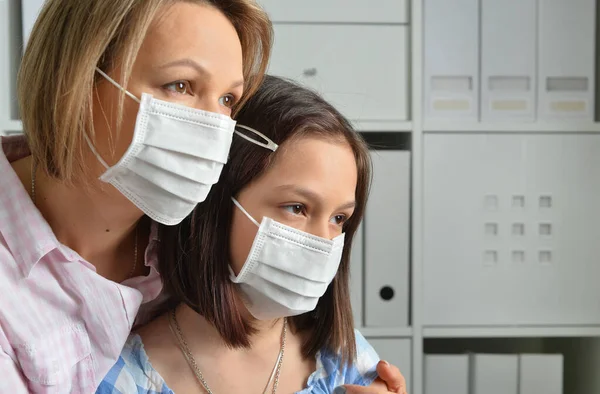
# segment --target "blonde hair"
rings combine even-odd
[[[107,72],[120,66],[120,80],[127,84],[133,65],[148,29],[160,10],[165,6],[181,1],[211,5],[221,11],[234,25],[241,42],[244,62],[245,93],[238,107],[258,89],[266,71],[272,44],[272,27],[267,14],[252,0],[47,0],[33,28],[24,54],[17,81],[18,97],[23,125],[33,157],[41,171],[59,180],[71,183],[85,173],[84,154],[80,148],[84,131],[94,136],[92,112],[94,86],[97,76],[94,69],[98,67]],[[119,109],[123,107],[124,94],[121,94]]]

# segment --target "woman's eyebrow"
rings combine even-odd
[[[189,58],[183,58],[163,64],[158,67],[160,69],[175,67],[186,67],[195,69],[199,73],[203,75],[207,75],[209,74],[203,66],[197,62]]]
[[[190,58],[185,58],[173,61],[163,64],[158,67],[159,69],[163,69],[175,67],[186,67],[191,68],[197,71],[201,75],[206,77],[210,77],[210,73],[199,63]],[[229,89],[234,89],[240,86],[244,85],[244,79],[242,78],[232,83]]]

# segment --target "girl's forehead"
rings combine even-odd
[[[270,193],[291,191],[293,186],[297,189],[311,190],[327,194],[347,194],[354,197],[357,180],[357,167],[353,152],[350,145],[318,138],[305,137],[294,141],[285,148],[278,150],[274,161],[251,187],[261,189]]]

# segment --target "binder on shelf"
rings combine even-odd
[[[574,119],[590,121],[594,121],[595,59],[595,38],[596,0],[578,0],[574,1],[556,0],[544,0],[539,2],[539,43],[538,47],[539,69],[538,91],[539,101],[539,119]]]
[[[373,164],[373,181],[364,219],[365,239],[365,306],[364,314],[366,327],[408,327],[409,303],[409,239],[410,152],[401,150],[376,150],[371,153]]]
[[[471,372],[472,370],[471,380],[472,394],[518,394],[518,373],[519,355],[503,355],[473,354],[471,357]]]
[[[425,64],[424,81],[424,110],[426,118],[439,120],[454,119],[464,121],[478,121],[479,113],[479,0],[425,0],[424,7],[424,49],[425,53],[424,60]]]
[[[361,223],[357,229],[353,240],[350,258],[350,295],[355,327],[359,329],[364,326],[363,311],[363,303],[364,281],[363,273],[364,269],[363,249],[364,237],[363,224]]]
[[[399,368],[406,380],[406,386],[407,392],[412,392],[410,379],[412,374],[412,344],[411,340],[407,339],[379,338],[368,338],[369,342],[378,354],[380,358]]]
[[[22,20],[22,26],[23,46],[25,47],[34,24],[45,1],[46,0],[21,0]]]
[[[481,121],[534,121],[536,108],[536,24],[537,0],[481,0]]]
[[[524,354],[520,356],[519,370],[519,380],[520,394],[537,394],[541,393],[548,394],[563,394],[563,356],[559,354],[549,355],[534,355]]]
[[[425,394],[469,394],[469,355],[425,355]]]

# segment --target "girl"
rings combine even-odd
[[[98,393],[292,393],[329,393],[342,384],[371,385],[376,379],[377,354],[358,332],[354,331],[348,284],[350,245],[365,208],[370,178],[369,154],[365,143],[340,114],[316,94],[284,80],[269,76],[241,111],[237,119],[246,136],[235,140],[221,179],[208,196],[179,227],[161,227],[161,240],[178,247],[163,250],[160,266],[163,273],[167,293],[172,296],[173,308],[130,336],[119,360],[100,386]],[[375,385],[385,388],[378,380]]]
[[[232,111],[258,87],[266,67],[272,39],[271,25],[265,13],[251,0],[47,0],[33,30],[23,58],[18,81],[20,109],[26,136],[3,139],[0,151],[0,343],[0,393],[92,393],[119,356],[141,305],[157,297],[162,287],[158,272],[156,222],[171,226],[181,221],[206,195],[227,158],[233,130]],[[162,242],[159,247],[172,251],[170,243]]]

